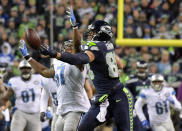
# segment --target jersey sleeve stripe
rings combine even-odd
[[[8,87],[12,87],[12,84],[10,83],[8,83]]]
[[[146,99],[146,96],[144,94],[140,94],[140,97],[144,99]]]
[[[174,91],[172,91],[172,95],[176,95],[176,92]]]

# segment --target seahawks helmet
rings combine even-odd
[[[65,52],[66,50],[66,49],[70,48],[71,51],[73,48],[73,41],[71,40],[67,40],[69,41],[65,41],[62,48],[62,52]]]
[[[110,40],[113,35],[112,29],[110,25],[106,22],[102,20],[98,20],[92,23],[92,24],[88,26],[88,37],[91,37],[91,40],[103,41],[107,41]]]
[[[142,79],[145,79],[147,77],[148,73],[148,63],[144,62],[146,61],[140,60],[142,61],[138,61],[136,64],[137,70],[137,76]]]
[[[31,76],[31,71],[32,67],[31,66],[26,60],[22,60],[19,64],[19,69],[21,73],[21,76],[23,80],[29,80]]]
[[[151,78],[151,86],[155,91],[159,91],[162,90],[164,82],[164,77],[162,75],[158,74],[154,74]]]

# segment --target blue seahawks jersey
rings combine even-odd
[[[142,89],[149,88],[151,82],[150,81],[151,74],[149,74],[147,78],[146,76],[146,79],[142,80],[143,79],[139,79],[137,75],[131,75],[129,80],[127,81],[125,86],[130,90],[134,98],[134,101],[136,101],[137,97],[138,99],[139,94]]]
[[[177,74],[172,73],[168,75],[166,75],[164,76],[165,80],[169,83],[173,83],[179,81],[181,81],[182,78],[180,74],[176,73]]]
[[[96,89],[96,92],[99,94],[109,94],[114,86],[119,82],[118,69],[115,57],[114,47],[112,43],[108,42],[107,43],[102,41],[92,41],[87,43],[87,46],[85,46],[85,50],[89,50],[90,51],[94,54],[95,58],[93,62],[90,63],[90,68],[93,72],[94,76],[93,82]]]

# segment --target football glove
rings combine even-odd
[[[68,11],[66,11],[67,13],[68,18],[70,19],[70,24],[71,22],[72,27],[74,27],[74,28],[78,26],[78,23],[76,23],[76,20],[72,7],[68,7]]]
[[[47,119],[51,119],[52,117],[52,115],[50,111],[47,111],[46,113],[46,117]]]
[[[143,128],[148,129],[150,128],[150,122],[149,124],[148,120],[144,120],[143,122],[142,120],[142,124]]]
[[[52,115],[50,111],[46,111],[48,112],[41,112],[40,115],[40,121],[43,122],[47,120],[47,119],[51,119],[52,117]]]
[[[46,113],[45,112],[41,112],[40,115],[40,121],[43,122],[46,120]]]
[[[19,42],[20,44],[19,48],[21,53],[23,56],[24,57],[28,56],[29,55],[28,52],[25,41],[24,40],[20,40]]]
[[[48,46],[41,45],[40,48],[40,50],[39,50],[42,55],[49,56],[51,58],[56,58],[57,56],[57,51],[50,49],[50,47]]]

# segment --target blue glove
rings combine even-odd
[[[172,104],[174,104],[174,101],[172,97],[168,96],[166,100],[170,102]]]
[[[52,115],[50,111],[47,111],[46,114],[47,119],[51,119],[52,117]]]
[[[67,15],[70,20],[70,22],[73,27],[77,27],[79,25],[76,23],[76,19],[74,14],[73,11],[72,7],[68,7],[68,11],[66,11],[67,13]]]
[[[29,55],[27,49],[26,44],[24,40],[20,40],[20,42],[19,40],[20,44],[19,48],[24,58],[25,57]]]
[[[150,122],[149,124],[148,120],[144,120],[143,122],[142,120],[142,124],[143,128],[148,129],[150,128]]]

